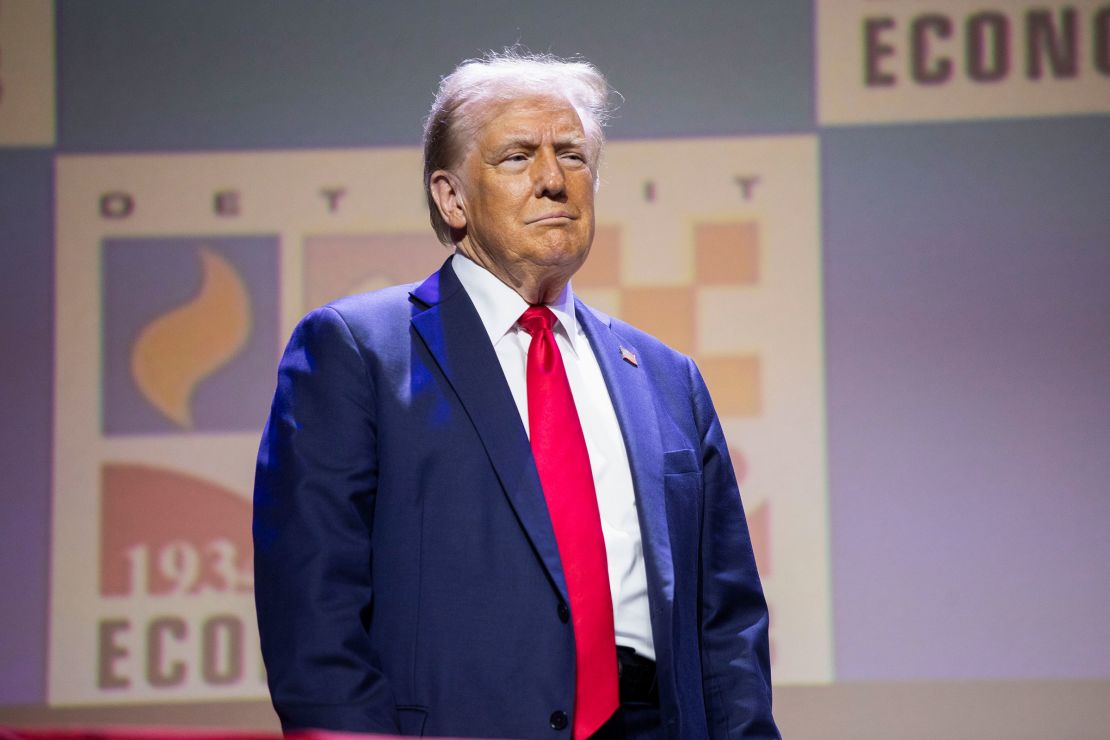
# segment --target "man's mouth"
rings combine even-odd
[[[531,218],[528,222],[529,224],[546,222],[548,221],[571,220],[575,218],[570,212],[564,211],[555,211]]]

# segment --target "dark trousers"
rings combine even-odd
[[[661,712],[657,703],[630,702],[622,702],[618,710],[590,739],[595,740],[661,740],[665,737],[663,730]]]

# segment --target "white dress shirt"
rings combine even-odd
[[[597,495],[606,552],[617,644],[634,648],[638,653],[654,660],[654,656],[642,543],[629,464],[618,421],[594,352],[576,317],[573,294],[569,284],[548,307],[558,319],[552,330],[563,360],[585,439]],[[452,258],[452,267],[478,312],[492,343],[524,425],[528,429],[526,361],[531,336],[516,323],[529,305],[508,285],[458,251]]]

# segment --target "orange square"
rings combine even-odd
[[[758,225],[755,221],[726,223],[696,223],[694,231],[696,281],[702,285],[752,285],[759,282],[759,240]]]
[[[621,303],[620,318],[653,335],[674,349],[687,354],[692,353],[695,342],[695,303],[694,288],[687,286],[655,286],[649,287],[624,288],[621,292]]]
[[[618,226],[608,225],[595,228],[594,238],[589,255],[585,263],[573,277],[572,283],[575,288],[615,287],[620,281],[620,230]]]
[[[697,362],[712,396],[718,414],[722,416],[758,416],[761,412],[761,364],[758,355],[699,357]]]

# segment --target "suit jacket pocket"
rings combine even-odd
[[[401,734],[407,736],[423,736],[425,723],[427,718],[427,708],[419,706],[398,706],[397,711]]]
[[[701,526],[702,476],[696,453],[691,448],[664,452],[664,494],[675,586],[674,603],[696,608],[697,598],[699,538]],[[696,617],[693,613],[681,615],[691,623],[695,623]]]
[[[675,475],[679,474],[700,472],[695,451],[691,449],[681,449],[677,450],[667,451],[663,453],[663,469],[665,475]]]

